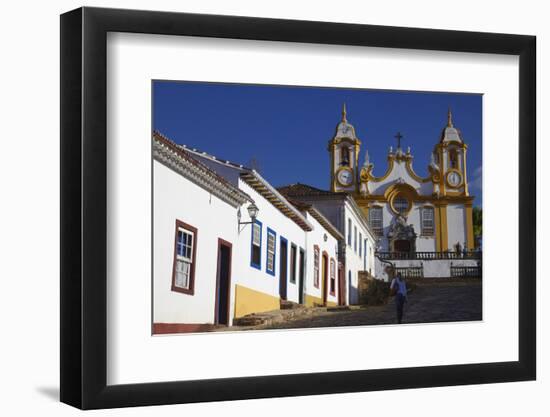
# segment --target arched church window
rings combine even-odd
[[[399,214],[406,214],[409,210],[409,208],[410,204],[408,199],[403,196],[404,195],[398,194],[393,200],[393,209]]]
[[[344,166],[350,166],[350,154],[349,149],[347,146],[343,146],[342,148],[341,146],[341,165]]]

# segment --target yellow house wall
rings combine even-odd
[[[252,313],[256,313],[280,309],[280,301],[279,297],[272,296],[240,285],[235,285],[235,318],[241,317]]]
[[[305,303],[306,307],[312,307],[322,305],[323,303],[322,299],[319,297],[312,296],[306,293],[305,298]],[[337,306],[337,302],[327,301],[327,306]]]

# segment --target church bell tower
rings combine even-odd
[[[439,143],[434,147],[434,151],[432,157],[432,164],[436,165],[441,173],[439,177],[438,192],[439,196],[450,195],[460,195],[469,196],[467,173],[466,162],[467,146],[464,142],[460,130],[454,126],[451,111],[449,108],[447,119],[447,125],[442,131]]]
[[[359,176],[358,159],[361,142],[356,136],[354,127],[347,121],[347,113],[346,106],[344,103],[342,113],[342,119],[338,124],[334,135],[328,144],[328,149],[330,156],[331,182],[331,191],[338,191],[357,192],[359,185]]]

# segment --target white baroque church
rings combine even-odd
[[[330,156],[330,187],[332,192],[345,192],[351,194],[368,219],[371,229],[378,238],[377,251],[379,257],[392,260],[454,259],[479,258],[480,254],[475,254],[472,212],[474,197],[469,193],[467,171],[467,145],[459,129],[454,125],[450,108],[440,138],[435,138],[426,178],[418,175],[413,168],[413,155],[409,146],[405,151],[401,145],[401,133],[396,134],[397,146],[389,148],[386,167],[379,169],[370,161],[368,149],[365,149],[362,165],[359,158],[362,142],[357,136],[353,125],[348,121],[346,108],[344,104],[341,121],[337,125],[334,136],[327,142]],[[408,262],[407,266],[420,268],[421,263]],[[446,261],[447,273],[452,276],[451,263]],[[442,271],[435,273],[427,275],[441,275]],[[377,177],[374,172],[384,172]],[[425,277],[426,271],[418,273]]]

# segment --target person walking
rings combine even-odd
[[[397,316],[397,320],[400,325],[402,322],[404,305],[407,300],[407,292],[406,281],[402,277],[401,273],[397,273],[396,277],[392,281],[390,285],[390,293],[395,296],[395,300]]]

